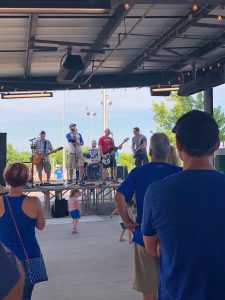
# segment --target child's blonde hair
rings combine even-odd
[[[168,159],[168,162],[171,164],[179,166],[181,165],[181,162],[178,155],[176,148],[172,145],[170,147],[170,151]]]
[[[80,197],[81,193],[79,189],[73,189],[75,190],[71,190],[70,193],[70,197],[72,197],[76,195],[78,193]]]

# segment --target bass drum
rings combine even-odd
[[[94,164],[89,164],[86,168],[85,173],[87,180],[97,180],[101,178],[102,174],[102,167],[100,163],[92,163]]]

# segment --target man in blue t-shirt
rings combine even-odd
[[[147,191],[145,197],[142,227],[146,250],[151,255],[160,255],[160,279],[159,300],[225,300],[225,294],[225,175],[215,170],[212,164],[212,154],[220,146],[218,125],[210,114],[195,110],[182,116],[177,122],[173,130],[176,135],[176,142],[180,157],[183,161],[184,171],[151,185]]]
[[[56,175],[56,179],[59,180],[63,179],[63,169],[59,166],[61,165],[56,164],[56,169],[54,173]]]
[[[142,222],[143,206],[145,192],[151,183],[162,179],[170,175],[181,171],[181,168],[167,163],[168,158],[170,151],[170,143],[168,137],[163,133],[156,133],[151,137],[150,144],[150,154],[152,162],[135,168],[129,174],[127,178],[118,189],[115,198],[119,212],[127,228],[134,229],[135,227],[133,241],[134,243],[134,279],[133,288],[143,294],[143,300],[152,300],[156,299],[158,284],[158,259],[154,257],[150,257],[146,252],[144,248],[144,244],[140,226]],[[137,211],[136,223],[131,221],[127,212],[127,205],[131,200],[135,192],[136,197]]]

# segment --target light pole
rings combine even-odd
[[[96,116],[97,113],[92,111],[91,112],[87,106],[86,109],[87,113],[86,111],[87,116],[90,116],[91,118],[91,142],[93,139],[93,117]]]
[[[107,127],[107,104],[110,105],[112,105],[112,101],[108,100],[108,95],[106,95],[106,90],[104,89],[103,88],[102,93],[103,99],[101,103],[103,107],[103,133]]]

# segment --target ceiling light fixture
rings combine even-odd
[[[155,87],[151,88],[152,92],[166,92],[177,91],[179,90],[179,86],[175,85],[177,86],[167,86]]]
[[[221,22],[223,19],[224,18],[220,15],[217,16],[217,21]]]
[[[94,1],[88,0],[84,0],[80,1],[76,0],[70,1],[72,0],[63,0],[65,1],[57,0],[53,1],[51,0],[41,1],[39,0],[27,1],[25,6],[24,1],[20,0],[16,1],[8,0],[10,1],[4,1],[4,0],[0,2],[0,13],[52,13],[59,14],[57,13],[68,14],[106,14],[110,12],[111,6],[111,0],[98,0]]]
[[[129,3],[124,3],[124,8],[125,10],[129,10],[130,8],[130,7]]]
[[[192,11],[195,12],[198,10],[198,5],[197,4],[193,4],[192,7]]]
[[[53,93],[51,92],[37,92],[35,93],[2,93],[1,95],[1,99],[12,99],[29,98],[38,98],[49,97],[53,97]]]

